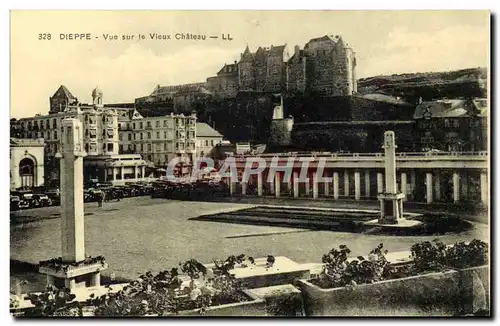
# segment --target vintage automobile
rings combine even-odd
[[[10,210],[12,210],[12,211],[20,209],[19,205],[20,201],[20,200],[19,196],[13,195],[11,193],[10,198]]]
[[[54,205],[60,205],[60,192],[58,188],[53,188],[45,191],[45,195],[51,200],[51,204]]]
[[[20,209],[31,208],[35,207],[33,205],[33,193],[29,190],[16,190],[18,191],[13,191],[12,190],[11,195],[19,198],[18,207]]]
[[[45,194],[33,194],[33,206],[36,207],[47,207],[52,205],[52,200]]]

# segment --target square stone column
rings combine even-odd
[[[485,205],[489,204],[488,203],[488,193],[489,195],[488,186],[488,176],[486,171],[481,171],[480,176],[481,197],[481,202]]]
[[[377,172],[377,193],[379,194],[384,192],[383,188],[384,186],[384,180],[383,173],[379,172]]]
[[[349,190],[349,172],[350,171],[346,170],[344,172],[344,196],[349,197],[350,194]]]
[[[309,177],[309,173],[306,174],[306,179],[304,183],[305,189],[305,194],[308,198],[310,195],[310,193],[311,181]]]
[[[318,197],[318,180],[317,173],[315,172],[313,172],[313,199],[317,199]]]
[[[454,203],[456,203],[460,201],[460,178],[458,172],[454,172],[452,176],[453,192],[453,199]]]
[[[334,200],[338,200],[339,198],[339,176],[338,172],[333,172],[333,192]]]
[[[257,175],[257,193],[259,197],[263,196],[263,181],[262,172],[259,172]]]
[[[428,204],[433,202],[433,176],[431,172],[427,172],[426,175],[426,199]]]
[[[434,179],[435,185],[435,199],[439,201],[441,198],[441,179],[439,170],[436,170],[434,175],[435,181]]]
[[[330,186],[328,181],[324,181],[323,183],[324,187],[324,195],[325,197],[329,196],[329,188]]]
[[[280,188],[281,186],[281,181],[280,174],[279,172],[275,172],[274,184],[275,186],[275,197],[278,198],[280,197],[280,192],[281,192]]]
[[[402,193],[406,196],[407,192],[407,173],[403,172],[401,174],[401,192]]]
[[[293,172],[293,196],[294,198],[298,198],[299,196],[299,183],[298,172]]]
[[[368,170],[366,170],[364,174],[365,192],[365,196],[368,198],[370,198],[371,194],[371,189],[370,176],[370,171]]]
[[[354,174],[355,192],[355,200],[360,200],[361,196],[361,188],[360,173],[359,171],[355,171]]]
[[[247,182],[242,182],[241,185],[242,192],[242,196],[245,196],[247,192]]]

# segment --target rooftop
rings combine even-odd
[[[224,137],[219,132],[211,127],[206,123],[197,122],[196,125],[196,133],[197,137]]]

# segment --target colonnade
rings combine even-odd
[[[248,183],[256,186],[256,196],[272,195],[277,198],[287,195],[295,198],[304,197],[311,197],[315,199],[322,197],[331,197],[338,201],[340,197],[358,200],[370,198],[375,198],[385,190],[383,170],[377,171],[375,180],[375,172],[371,169],[363,169],[347,170],[325,170],[323,176],[318,176],[316,172],[307,172],[307,181],[299,180],[299,172],[293,171],[289,180],[283,180],[286,175],[282,172],[275,172],[274,177],[268,180],[268,170],[255,175],[250,175],[249,182],[241,182],[241,195],[248,195]],[[430,204],[439,201],[450,201],[457,203],[463,200],[470,200],[470,183],[474,176],[480,189],[476,200],[486,204],[488,200],[488,176],[486,170],[474,171],[452,170],[443,172],[439,170],[431,171],[421,171],[416,169],[398,171],[398,190],[406,195],[406,200],[423,201]],[[228,181],[231,195],[236,195],[237,183]],[[416,200],[417,187],[419,187],[421,196]],[[327,183],[323,177],[330,179]],[[354,182],[353,190],[351,186]],[[341,181],[343,185],[341,190]]]

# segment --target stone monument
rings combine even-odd
[[[60,161],[61,225],[61,241],[62,257],[40,262],[39,267],[39,272],[47,275],[47,284],[71,289],[94,286],[100,286],[100,271],[106,269],[107,265],[102,256],[92,258],[85,256],[83,181],[83,159],[86,155],[83,146],[83,130],[82,123],[77,119],[69,119],[62,120],[61,150],[56,156]]]
[[[403,217],[403,200],[406,195],[397,192],[396,169],[396,156],[395,151],[396,147],[395,140],[395,133],[392,131],[386,131],[384,134],[384,146],[383,146],[385,153],[385,192],[378,194],[378,198],[380,202],[380,217],[378,221],[381,224],[398,224],[398,220]]]

